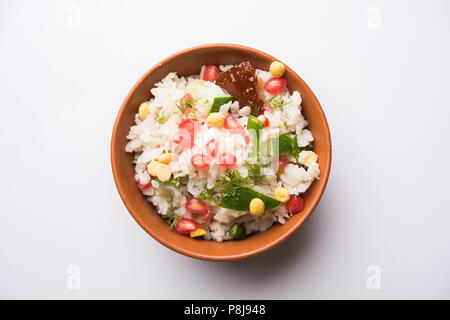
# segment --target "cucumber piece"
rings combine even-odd
[[[260,120],[254,116],[250,115],[248,119],[247,125],[247,129],[251,135],[252,137],[252,148],[249,154],[249,162],[252,164],[257,163],[257,162],[259,158],[259,141],[260,133],[262,129],[262,124]]]
[[[228,233],[233,240],[241,240],[245,238],[246,234],[246,229],[243,225],[238,223],[234,223],[230,229]]]
[[[225,104],[229,102],[234,98],[232,97],[215,97],[213,100],[209,113],[218,112],[220,111],[220,107]]]
[[[283,134],[278,137],[278,141],[279,145],[278,154],[283,154],[289,152],[291,152],[293,149],[293,140],[291,134],[287,133],[285,134]],[[272,149],[275,151],[276,151],[276,149]]]
[[[261,199],[265,205],[265,210],[269,210],[278,207],[281,203],[281,202],[271,197],[265,195],[254,190],[250,188],[234,184],[231,184],[222,192],[222,196],[219,203],[220,207],[234,210],[239,211],[250,211],[249,205],[252,199],[257,198]]]
[[[299,147],[298,148],[297,136],[295,135],[291,135],[290,133],[286,133],[279,136],[272,141],[272,156],[277,156],[281,155],[285,153],[289,153],[293,155],[293,156],[297,158],[300,151],[301,151]]]

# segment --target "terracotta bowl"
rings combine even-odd
[[[154,66],[141,77],[133,87],[123,103],[117,116],[113,129],[111,145],[111,155],[112,169],[116,186],[125,205],[133,217],[142,228],[155,239],[167,247],[182,254],[196,258],[207,260],[235,260],[253,256],[277,245],[295,232],[311,214],[318,203],[326,186],[330,170],[331,160],[331,142],[328,124],[323,111],[317,99],[309,87],[293,70],[286,66],[285,78],[290,91],[297,90],[302,94],[302,112],[308,121],[310,129],[315,139],[315,151],[319,157],[318,161],[321,171],[320,180],[315,181],[304,195],[305,206],[302,212],[291,217],[284,225],[276,224],[266,231],[252,235],[242,241],[227,241],[220,243],[198,239],[192,239],[169,230],[167,223],[156,213],[154,208],[145,198],[137,188],[134,178],[134,167],[132,154],[125,152],[127,141],[126,137],[130,128],[134,123],[134,118],[139,105],[151,97],[150,89],[170,72],[176,71],[180,75],[198,74],[202,65],[222,65],[235,64],[245,61],[250,61],[256,68],[268,70],[271,62],[277,59],[265,53],[252,48],[231,44],[209,44],[187,49],[170,56]]]

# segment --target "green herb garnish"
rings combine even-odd
[[[183,217],[178,215],[174,212],[173,202],[174,201],[170,200],[168,201],[170,205],[168,211],[169,209],[170,214],[162,215],[162,217],[169,225],[169,230],[172,230]]]
[[[258,164],[252,164],[248,162],[246,162],[245,165],[248,170],[249,176],[253,178],[255,184],[259,184],[264,178],[264,175],[261,174],[262,170],[261,172],[262,167],[267,167],[271,164],[270,163],[266,165]]]
[[[192,218],[194,221],[195,222],[199,225],[202,225],[203,223],[203,216],[199,214],[195,215],[194,213],[192,216]]]
[[[155,181],[159,183],[166,184],[170,184],[176,186],[177,186],[181,183],[180,182],[178,178],[174,178],[172,175],[169,180],[165,182],[161,181],[158,177],[155,177]]]
[[[257,115],[259,114],[260,110],[260,106],[257,104],[256,104],[253,109],[252,112],[252,114]]]
[[[217,199],[214,196],[214,188],[210,189],[207,188],[205,183],[203,190],[199,195],[197,198],[197,200],[208,200],[212,202],[217,203]]]
[[[291,103],[293,101],[285,102],[281,96],[274,96],[267,100],[265,100],[265,103],[269,104],[273,109],[278,110],[283,110],[283,107],[286,105]]]
[[[157,123],[163,124],[167,121],[167,117],[164,115],[164,111],[166,110],[162,110],[161,114],[158,117],[154,122],[154,123],[159,122]]]
[[[251,181],[249,177],[243,178],[239,172],[240,171],[233,171],[229,169],[226,169],[224,178],[223,176],[220,181],[216,183],[217,184],[213,187],[216,188],[222,186],[226,184],[232,184],[247,185],[251,185]]]
[[[200,99],[198,98],[192,101],[190,100],[191,99],[185,98],[183,102],[185,102],[180,106],[176,101],[175,104],[179,111],[175,112],[175,114],[176,114],[180,112],[188,118],[193,118],[198,119],[198,118],[195,112],[194,103],[198,101]],[[188,110],[192,111],[188,113]]]

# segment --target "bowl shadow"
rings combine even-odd
[[[319,205],[310,217],[294,234],[277,246],[258,255],[241,260],[218,262],[210,262],[215,264],[215,268],[221,273],[226,276],[235,277],[239,277],[240,281],[252,283],[268,281],[268,278],[272,282],[277,275],[282,276],[284,269],[292,265],[293,261],[309,261],[308,255],[312,252],[320,240],[321,219],[315,219],[315,215],[321,215],[321,206]],[[267,274],[271,274],[270,278]]]

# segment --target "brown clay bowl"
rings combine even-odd
[[[286,66],[285,78],[290,91],[297,90],[302,94],[302,112],[308,121],[310,129],[315,139],[315,151],[319,157],[318,161],[321,171],[320,180],[315,181],[304,195],[305,206],[302,212],[293,216],[283,225],[277,224],[266,231],[252,235],[242,241],[227,241],[220,243],[186,237],[169,230],[167,223],[156,213],[154,207],[145,198],[137,188],[134,178],[133,156],[125,151],[127,133],[134,122],[134,116],[140,104],[150,98],[150,89],[170,72],[176,71],[180,75],[189,75],[198,73],[202,65],[226,65],[249,61],[257,68],[268,70],[271,62],[277,59],[265,53],[252,48],[231,44],[208,44],[187,49],[177,53],[161,61],[144,74],[133,87],[123,103],[117,116],[113,129],[111,145],[111,158],[113,175],[118,190],[125,205],[133,217],[142,228],[155,239],[167,247],[182,254],[196,258],[207,260],[234,260],[253,256],[277,245],[295,232],[311,214],[318,203],[325,189],[330,171],[331,159],[331,141],[328,124],[323,111],[317,99],[309,87],[293,70]]]

